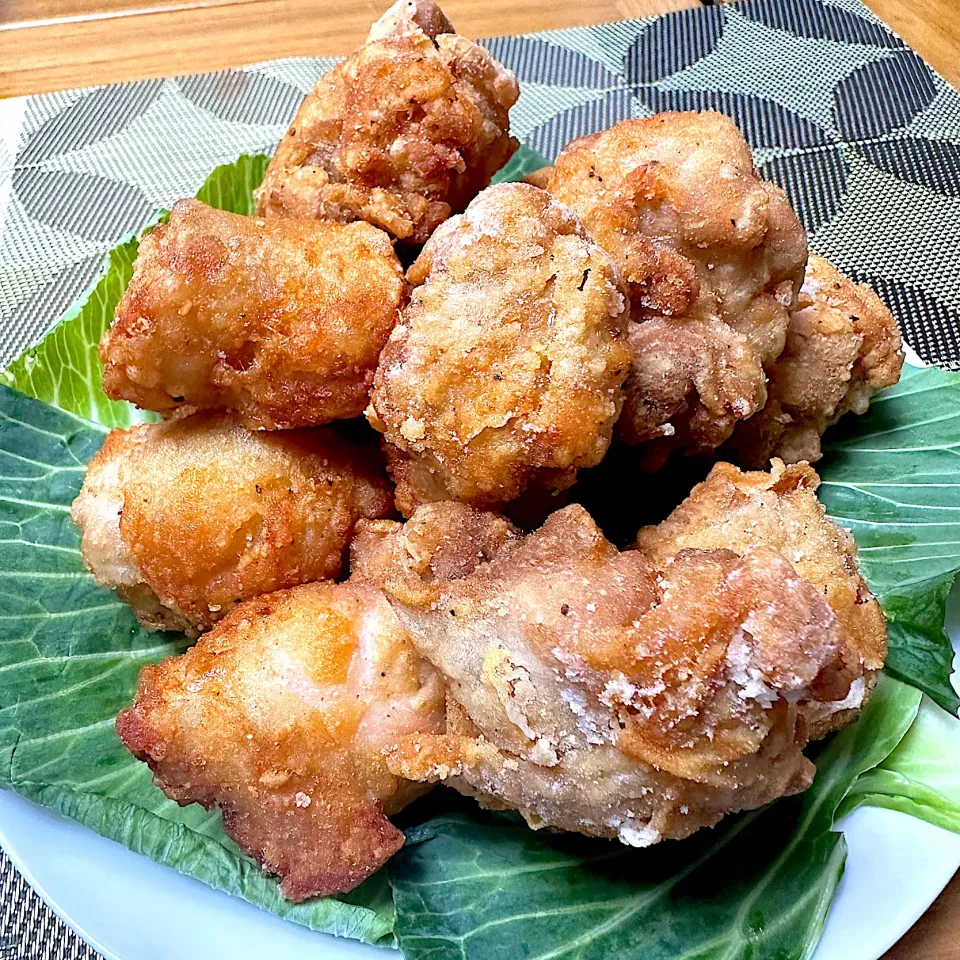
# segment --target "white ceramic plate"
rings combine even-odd
[[[261,960],[265,955],[297,960],[320,956],[327,960],[387,960],[391,957],[381,949],[310,932],[148,860],[10,792],[0,791],[0,843],[37,892],[78,934],[110,960]],[[861,808],[841,822],[849,848],[846,870],[814,960],[876,960],[920,917],[960,866],[960,836],[889,810]],[[955,647],[960,647],[960,590],[953,591],[947,625]]]
[[[210,888],[151,861],[9,791],[0,791],[0,843],[34,889],[82,938],[110,960],[261,960],[265,955],[297,960],[321,956],[326,960],[389,960],[392,955],[381,949],[312,932]],[[812,960],[876,960],[915,923],[960,867],[960,836],[888,809],[861,808],[840,822],[849,850],[846,868],[820,944]],[[956,589],[950,599],[946,627],[960,655],[960,591]]]
[[[77,933],[110,960],[259,960],[270,955],[288,960],[387,960],[399,954],[309,931],[182,876],[6,790],[0,794],[0,842],[32,886]],[[917,920],[960,866],[960,837],[905,815],[887,810],[860,808],[842,822],[849,848],[846,870],[822,940],[813,960],[875,960]]]

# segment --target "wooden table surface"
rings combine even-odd
[[[357,45],[371,23],[388,4],[388,0],[61,0],[0,0],[0,96],[20,95],[116,81],[213,70],[283,56],[345,54]],[[488,36],[611,21],[654,14],[697,5],[697,0],[443,0],[443,7],[463,35]],[[945,77],[960,87],[960,14],[957,0],[866,0],[867,4]],[[960,960],[960,873],[916,926],[885,956],[884,960]]]
[[[212,70],[283,56],[346,54],[355,47],[389,0],[109,0],[0,0],[0,96],[34,93],[107,82]],[[580,25],[638,17],[697,5],[698,0],[444,0],[444,8],[462,34],[477,37]],[[868,4],[944,76],[960,86],[960,17],[957,0],[867,0]]]

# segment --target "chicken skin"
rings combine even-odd
[[[237,603],[266,592],[340,575],[343,555],[358,519],[389,516],[392,505],[391,492],[376,449],[347,441],[330,428],[252,434],[225,416],[204,413],[181,419],[113,431],[92,461],[71,515],[82,532],[82,556],[100,584],[115,588],[148,629],[178,629],[194,634],[213,625]]]
[[[440,226],[407,274],[415,286],[401,320],[381,356],[367,417],[385,437],[390,470],[397,485],[397,508],[407,516],[421,503],[452,499],[487,508],[503,506],[533,488],[558,491],[573,484],[578,468],[596,465],[606,452],[622,400],[621,386],[629,365],[625,305],[615,265],[601,249],[586,239],[574,213],[541,190],[525,184],[502,184],[485,190],[463,213]]]
[[[360,415],[365,407],[378,356],[396,321],[405,292],[402,270],[386,234],[364,223],[344,225],[303,220],[264,220],[213,209],[194,199],[175,203],[168,223],[155,228],[142,239],[130,284],[118,304],[115,321],[100,343],[105,393],[166,415],[184,408],[233,411],[250,428],[280,429],[317,425]]]
[[[401,738],[389,755],[390,771],[407,778],[448,783],[490,807],[518,809],[531,826],[570,830],[644,846],[715,824],[727,813],[756,807],[809,786],[816,769],[801,751],[810,739],[850,718],[865,696],[865,655],[873,640],[850,632],[860,622],[840,617],[817,583],[762,534],[729,538],[730,546],[673,550],[665,543],[621,553],[604,538],[588,514],[576,504],[555,512],[538,531],[523,537],[503,518],[448,502],[423,506],[403,525],[389,521],[361,522],[352,548],[354,577],[381,585],[421,655],[435,666],[447,685],[447,731]],[[810,541],[824,553],[823,570],[854,562],[840,533]],[[860,600],[882,620],[878,605],[865,591]],[[781,509],[770,476],[770,511]]]
[[[625,388],[626,401],[616,428],[617,436],[624,444],[640,447],[639,464],[646,470],[658,469],[672,450],[682,450],[690,455],[711,452],[728,438],[738,422],[761,407],[766,396],[764,368],[744,337],[722,321],[679,321],[653,317],[641,323],[630,322],[628,340],[634,356]]]
[[[807,257],[807,237],[782,190],[757,176],[748,144],[728,117],[713,112],[664,114],[621,122],[608,130],[574,141],[561,152],[552,171],[536,176],[554,196],[576,209],[589,236],[613,256],[628,287],[632,308],[631,340],[636,348],[619,434],[626,443],[645,443],[651,468],[657,468],[672,449],[702,454],[728,438],[736,423],[764,406],[764,371],[783,350],[790,311],[795,306]]]
[[[851,687],[850,701],[844,711],[815,707],[806,709],[806,720],[813,740],[855,717],[861,699],[873,689],[887,652],[886,622],[882,610],[859,572],[853,536],[830,520],[815,495],[820,478],[807,463],[788,466],[775,459],[769,472],[743,472],[729,463],[719,463],[663,523],[641,529],[635,544],[658,568],[684,551],[728,549],[741,554],[761,546],[772,547],[789,560],[795,570],[823,596],[854,646],[845,656],[852,663],[861,663],[862,677]]]
[[[509,135],[508,112],[520,96],[516,78],[480,47],[458,34],[439,8],[429,0],[399,0],[373,26],[364,45],[322,78],[304,101],[276,153],[257,192],[259,214],[270,217],[309,217],[341,221],[366,220],[405,243],[422,244],[443,220],[464,208],[517,149],[518,142]]]
[[[311,583],[244,602],[185,654],[142,669],[134,703],[117,717],[117,731],[123,743],[152,769],[156,783],[172,800],[221,808],[225,833],[280,881],[282,895],[293,901],[350,890],[376,871],[403,843],[403,834],[386,819],[424,791],[423,786],[400,779],[388,770],[383,750],[402,736],[444,729],[443,688],[432,669],[417,657],[407,635],[381,593],[372,587],[352,584]]]
[[[822,257],[811,255],[797,308],[791,315],[785,350],[769,369],[768,401],[763,409],[737,426],[728,446],[741,464],[764,469],[775,456],[789,463],[814,462],[822,457],[820,439],[825,430],[849,410],[861,415],[867,411],[873,393],[898,382],[903,361],[902,341],[892,314],[870,287],[847,279]]]

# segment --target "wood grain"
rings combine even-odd
[[[960,86],[960,4],[955,0],[864,0],[867,4],[915,50],[942,75],[956,86]],[[935,960],[932,953],[929,960]]]
[[[251,0],[4,0],[0,13],[0,27],[11,25],[18,27],[62,24],[66,22],[118,17],[153,12],[167,12],[246,2]]]
[[[388,0],[126,0],[0,0],[0,97],[127,80],[219,69],[284,56],[345,54],[355,47]],[[461,32],[469,36],[487,36],[612,21],[695,6],[698,0],[444,0],[444,7]],[[956,0],[866,0],[867,4],[943,75],[960,86],[960,16]],[[912,930],[884,956],[884,960],[960,960],[960,874]]]
[[[225,3],[203,0],[201,5],[129,14],[130,10],[30,25],[12,22],[0,26],[0,97],[134,79],[213,70],[285,56],[347,54],[359,44],[371,24],[389,3],[384,0],[245,0]],[[696,0],[450,0],[443,7],[463,35],[479,37],[620,20],[696,5]],[[59,0],[13,0],[16,10],[44,9],[51,18]],[[63,0],[64,9],[76,12],[84,0]],[[136,0],[95,0],[95,4],[131,4]],[[7,12],[0,1],[0,17]],[[165,0],[153,0],[159,7]]]
[[[219,69],[282,56],[346,54],[353,49],[385,4],[377,0],[355,0],[351,4],[332,0],[3,0],[0,4],[0,97],[118,81]],[[697,5],[697,0],[448,0],[448,13],[465,35],[484,36],[570,26],[638,17]],[[953,0],[867,0],[868,4],[948,79],[960,85],[960,18]]]
[[[881,960],[960,960],[960,873],[958,873],[928,910],[897,944],[888,951]]]

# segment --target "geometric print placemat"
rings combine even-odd
[[[100,955],[86,944],[50,910],[29,886],[7,857],[0,852],[0,960],[100,960]]]
[[[732,115],[752,145],[760,172],[785,188],[818,249],[851,275],[874,286],[895,312],[907,340],[925,361],[960,368],[960,95],[857,0],[747,0],[741,3],[687,10],[654,18],[487,40],[492,53],[518,73],[523,94],[511,118],[516,136],[551,159],[567,141],[618,121],[669,109],[715,108]],[[329,58],[295,58],[213,73],[100,87],[0,101],[0,366],[41,337],[101,270],[105,251],[143,224],[156,209],[195,192],[211,168],[244,152],[271,152],[305,93],[336,60]]]
[[[761,174],[783,186],[811,236],[811,246],[856,279],[870,283],[895,313],[906,341],[928,362],[960,370],[960,95],[858,0],[747,0],[649,18],[483,41],[494,55],[518,74],[522,93],[510,122],[519,139],[552,160],[567,141],[620,121],[665,110],[718,109],[732,116],[749,141]],[[177,198],[193,195],[212,168],[244,153],[273,151],[305,93],[336,61],[331,58],[294,58],[204,74],[67,91],[0,101],[0,367],[38,340],[102,271],[105,252]],[[95,956],[35,898],[4,857],[0,864],[0,960],[87,960]]]

